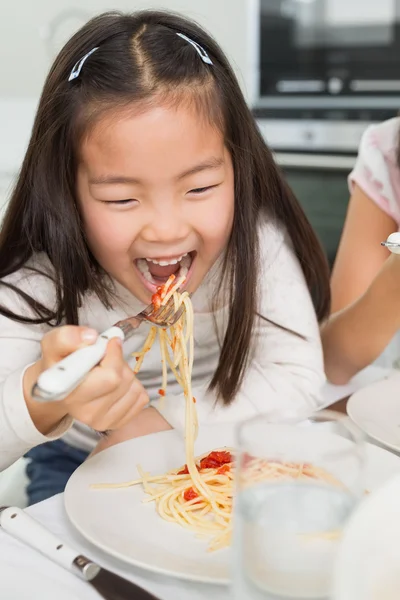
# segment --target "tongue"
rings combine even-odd
[[[153,278],[161,279],[168,278],[170,275],[175,274],[179,271],[180,267],[180,263],[172,264],[164,266],[159,265],[151,262],[147,262],[149,271]]]

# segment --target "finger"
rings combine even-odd
[[[133,416],[139,413],[145,405],[149,402],[149,398],[143,388],[139,388],[133,385],[131,390],[123,396],[109,404],[109,398],[105,398],[99,399],[89,405],[79,408],[76,414],[76,418],[99,431],[103,431],[113,429],[120,425],[122,421],[125,423],[130,421]]]
[[[150,400],[149,399],[148,394],[145,392],[141,394],[137,402],[125,416],[119,422],[115,423],[113,427],[110,427],[110,429],[119,429],[126,426],[129,423],[143,410],[148,406]]]
[[[139,401],[139,407],[149,402],[148,396],[140,382],[135,378],[129,387],[123,390],[120,388],[117,393],[101,398],[101,402],[96,400],[97,407],[93,405],[96,421],[103,423],[107,422],[107,429],[111,428],[114,424],[124,418],[131,408],[135,406]]]
[[[129,411],[124,417],[124,418],[116,422],[108,428],[107,433],[108,436],[112,436],[114,440],[119,442],[128,440],[134,437],[131,432],[132,425],[135,430],[135,420],[140,413],[145,409],[145,406],[140,406],[134,405]],[[119,434],[121,434],[121,438]]]
[[[132,370],[123,358],[121,345],[119,339],[115,338],[108,342],[105,359],[103,359],[99,366],[95,367],[88,373],[83,381],[63,400],[69,408],[76,404],[86,404],[96,399],[106,396],[110,394],[119,393],[119,397],[127,391],[134,378],[134,374]],[[126,387],[122,392],[118,392],[118,389],[121,385]],[[69,409],[70,414],[72,414],[71,410]]]
[[[77,326],[65,326],[54,328],[43,337],[41,345],[42,347],[42,354],[45,361],[51,364],[60,360],[73,352],[83,346],[94,343],[98,337],[98,333],[93,329]]]
[[[138,389],[137,386],[133,386],[126,395],[114,404],[106,416],[108,421],[107,429],[113,430],[121,428],[131,421],[138,413],[142,411],[149,402],[149,398],[144,389]]]
[[[116,337],[112,339],[108,342],[106,353],[100,364],[101,368],[119,371],[121,371],[123,367],[126,363],[123,356],[122,343],[121,339]]]
[[[136,378],[132,370],[127,363],[123,363],[122,373],[120,374],[113,369],[105,369],[101,367],[96,367],[87,377],[64,401],[68,412],[72,416],[93,427],[94,427],[94,422],[104,418],[113,405],[129,392],[136,389],[138,394],[144,390],[143,386]]]
[[[118,400],[126,394],[134,381],[141,385],[127,363],[121,357],[120,364],[113,368],[95,367],[87,376],[84,380],[64,401],[69,408],[69,411],[72,415],[72,410],[81,406],[91,407],[92,411],[98,411],[101,415],[101,406],[104,405],[103,408],[104,413]]]

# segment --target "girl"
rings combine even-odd
[[[380,245],[392,232],[400,230],[400,118],[394,118],[381,124],[370,126],[366,131],[361,141],[357,163],[349,178],[352,193],[341,241],[332,276],[332,314],[322,331],[327,376],[333,383],[344,384],[360,370],[376,360],[386,348],[385,355],[379,359],[387,366],[392,366],[394,361],[399,358],[399,347],[396,339],[388,346],[400,328],[399,298],[400,294],[400,255],[389,255],[389,251]]]
[[[43,442],[52,442],[31,451],[29,498],[33,502],[62,490],[71,472],[95,446],[97,430],[113,430],[107,443],[173,427],[183,428],[184,407],[181,392],[171,376],[170,391],[177,394],[159,404],[160,357],[158,348],[153,347],[138,378],[132,376],[130,355],[141,347],[148,331],[144,325],[123,348],[113,339],[102,362],[71,395],[57,403],[37,403],[31,396],[32,387],[43,369],[96,338],[96,333],[127,317],[138,313],[150,302],[153,291],[173,273],[187,275],[186,286],[193,295],[195,314],[195,358],[193,381],[200,422],[233,421],[267,410],[312,411],[319,403],[319,389],[324,379],[319,333],[311,296],[319,319],[325,316],[329,303],[328,266],[313,231],[283,179],[259,133],[227,60],[214,40],[193,22],[164,12],[141,12],[131,15],[108,13],[91,20],[66,44],[53,65],[44,88],[27,153],[4,222],[0,242],[1,380],[0,412],[1,468]]]

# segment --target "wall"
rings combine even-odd
[[[163,2],[158,1],[100,0],[24,0],[0,0],[0,54],[2,58],[0,65],[0,97],[23,97],[38,96],[52,56],[66,38],[92,15],[107,10],[117,9],[129,11],[142,8],[166,8],[182,12],[200,22],[216,37],[234,64],[238,73],[249,73],[247,45],[248,44],[247,25],[249,9],[254,4],[253,0],[167,0]]]
[[[95,14],[108,10],[121,10],[130,11],[146,8],[165,8],[181,12],[196,20],[210,31],[220,43],[231,61],[247,98],[254,97],[256,44],[255,35],[256,19],[258,0],[166,0],[162,1],[102,0],[0,0],[0,208],[5,205],[13,181],[21,163],[28,140],[40,91],[53,58],[66,39],[88,19]]]

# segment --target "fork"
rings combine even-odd
[[[33,386],[31,394],[34,399],[41,402],[62,400],[77,387],[91,370],[97,365],[105,355],[108,343],[113,338],[118,337],[122,342],[130,338],[144,320],[159,328],[167,328],[176,323],[182,315],[184,309],[182,305],[176,312],[173,297],[171,297],[166,304],[155,310],[153,303],[136,316],[119,321],[112,327],[101,333],[95,343],[75,351],[45,371],[41,373],[37,381]]]
[[[400,243],[398,242],[393,242],[388,241],[384,242],[381,242],[381,245],[387,247],[390,251],[391,252],[395,254],[399,254],[400,252]]]
[[[390,251],[391,253],[396,254],[400,254],[400,234],[397,232],[390,234],[386,241],[385,242],[381,242],[381,245],[387,247]]]

